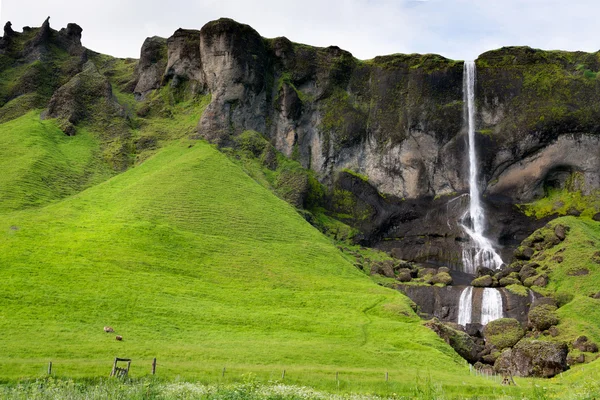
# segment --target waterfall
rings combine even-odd
[[[472,241],[463,245],[462,258],[464,272],[474,274],[479,266],[497,269],[504,263],[501,258],[495,251],[489,239],[484,236],[485,220],[484,212],[481,205],[479,188],[477,179],[478,173],[475,146],[475,81],[476,71],[474,62],[470,61],[464,63],[463,86],[463,94],[466,105],[465,122],[468,130],[469,164],[469,193],[470,197],[469,208],[461,218],[461,225]]]
[[[503,316],[503,304],[501,294],[497,289],[489,288],[484,288],[483,293],[482,299],[481,320],[481,324],[485,325],[491,321],[502,318]]]
[[[473,287],[469,286],[462,291],[459,302],[458,315],[458,324],[463,325],[461,326],[466,326],[466,324],[471,323],[472,309],[472,295]]]

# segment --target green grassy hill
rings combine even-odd
[[[214,379],[224,366],[236,377],[251,372],[268,380],[287,368],[289,379],[319,385],[338,370],[357,381],[381,380],[386,370],[398,384],[412,385],[416,376],[432,375],[439,384],[457,388],[468,382],[472,392],[491,383],[470,377],[465,363],[432,332],[423,327],[402,294],[377,286],[347,260],[328,239],[311,226],[289,205],[249,177],[228,158],[203,141],[176,141],[133,169],[58,201],[70,192],[55,191],[42,177],[52,181],[58,167],[66,182],[79,176],[81,167],[92,159],[96,146],[90,136],[65,137],[48,122],[39,122],[33,113],[0,126],[0,131],[17,131],[21,140],[10,142],[16,147],[30,147],[31,152],[6,151],[5,163],[22,165],[21,172],[1,178],[5,205],[0,216],[0,328],[3,333],[3,350],[0,356],[0,374],[5,380],[42,375],[47,361],[53,361],[58,375],[95,376],[108,374],[114,356],[134,358],[132,376],[148,375],[151,358],[158,357],[161,376]],[[111,325],[123,339],[122,343],[102,331],[104,325]],[[95,179],[105,176],[100,163],[90,163],[99,172]],[[49,205],[29,207],[53,199]]]

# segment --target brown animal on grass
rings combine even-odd
[[[118,335],[114,338],[118,341],[122,341],[123,340],[122,336]]]
[[[105,326],[104,328],[104,332],[107,333],[113,333],[114,331],[114,329],[113,328],[109,326]]]

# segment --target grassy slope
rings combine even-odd
[[[111,175],[110,171],[99,162],[99,148],[95,139],[84,129],[74,138],[67,137],[56,125],[54,121],[41,121],[39,117],[40,111],[32,111],[19,118],[0,125],[0,168],[3,172],[0,176],[0,213],[30,207],[38,206],[76,193],[85,187],[105,179]]]
[[[205,143],[183,141],[166,148],[139,166],[83,192],[43,208],[23,210],[0,215],[0,321],[4,350],[0,356],[0,376],[11,378],[40,374],[48,360],[53,360],[59,373],[74,376],[106,374],[113,356],[133,357],[133,375],[146,374],[152,357],[158,357],[161,373],[167,376],[207,377],[216,375],[223,365],[267,376],[285,367],[304,382],[322,383],[324,371],[342,370],[359,375],[364,382],[388,369],[402,382],[413,382],[416,373],[435,375],[438,382],[447,385],[472,384],[470,391],[489,383],[469,377],[461,360],[431,332],[421,326],[403,295],[377,286],[348,263],[331,242],[311,227],[287,204],[256,183],[225,157]],[[103,325],[111,325],[126,339],[121,343],[102,331]]]
[[[561,224],[571,227],[566,239],[561,245],[545,251],[546,256],[545,260],[537,262],[542,266],[548,265],[550,281],[548,288],[551,292],[574,298],[570,302],[559,309],[561,339],[571,341],[584,332],[592,340],[600,343],[600,300],[590,298],[589,296],[600,291],[600,258],[593,255],[600,250],[600,223],[587,218],[561,217],[551,222],[550,226]],[[574,272],[587,269],[588,275],[575,275]],[[560,255],[564,261],[557,263],[553,258]]]

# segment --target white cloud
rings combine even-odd
[[[596,51],[600,46],[596,29],[596,16],[600,14],[600,3],[590,0],[574,0],[570,2],[555,0],[508,0],[496,1],[474,0],[310,0],[298,1],[264,0],[260,1],[228,0],[208,0],[191,2],[187,0],[106,0],[99,2],[95,0],[2,0],[0,7],[0,23],[11,20],[16,30],[25,25],[39,26],[47,16],[51,16],[51,25],[57,29],[75,21],[84,28],[84,44],[94,50],[118,56],[137,57],[142,43],[146,36],[156,35],[168,37],[179,27],[199,29],[208,21],[222,17],[229,17],[249,24],[265,37],[286,36],[291,40],[319,46],[336,45],[350,51],[359,58],[370,58],[377,55],[401,52],[439,53],[451,58],[470,59],[485,51],[505,45],[529,45],[533,47],[573,50]]]

